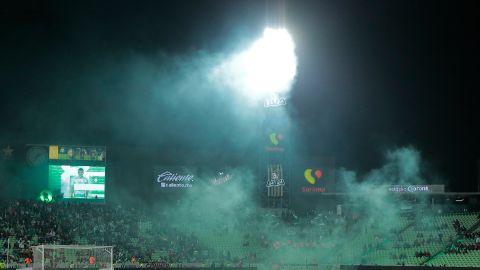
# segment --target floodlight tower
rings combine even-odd
[[[288,136],[289,120],[286,112],[287,100],[287,95],[290,90],[296,74],[296,59],[293,40],[285,27],[285,4],[283,0],[267,0],[267,26],[262,36],[251,48],[252,66],[253,75],[251,80],[261,92],[266,115],[263,125],[263,146],[260,152],[260,169],[263,180],[259,187],[262,204],[266,207],[287,209],[291,207],[292,180],[290,137]]]
[[[292,187],[291,144],[289,120],[286,111],[286,99],[284,103],[276,103],[273,105],[265,107],[266,115],[263,125],[263,131],[262,146],[260,150],[260,161],[261,175],[264,180],[259,182],[260,191],[262,204],[267,207],[272,208],[291,208]]]

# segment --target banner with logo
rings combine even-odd
[[[294,170],[293,185],[294,192],[298,195],[311,195],[336,192],[336,188],[334,168],[334,158],[311,157],[309,158],[305,158],[297,163]]]
[[[269,164],[267,167],[267,179],[265,187],[266,187],[267,195],[269,197],[283,197],[285,189],[285,184],[284,169],[282,164]]]
[[[238,168],[234,168],[226,166],[208,167],[176,166],[156,166],[154,169],[154,183],[156,191],[181,191],[198,190],[204,187],[210,187],[221,188],[226,187],[233,183],[238,176],[241,173]]]
[[[229,167],[219,167],[215,169],[203,169],[201,173],[200,174],[205,183],[206,183],[212,186],[220,187],[225,186],[231,183],[234,179],[237,173],[235,170]]]
[[[385,186],[385,189],[390,192],[399,193],[444,193],[445,189],[444,185],[393,185],[389,186]]]
[[[266,139],[266,146],[265,150],[269,152],[284,152],[286,147],[285,136],[280,130],[281,129],[273,129],[267,133],[265,137]]]
[[[198,169],[194,167],[178,166],[156,166],[154,170],[154,183],[156,191],[179,191],[192,189],[199,184]]]

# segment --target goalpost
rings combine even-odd
[[[98,269],[113,270],[113,246],[101,246],[79,245],[40,245],[36,246],[32,246],[33,254],[33,270],[41,270],[63,268],[93,268]]]

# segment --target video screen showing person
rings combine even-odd
[[[49,165],[49,190],[60,191],[63,195],[63,199],[99,199],[103,200],[105,197],[105,167],[101,166],[81,166],[59,165]]]

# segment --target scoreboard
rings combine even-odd
[[[97,147],[87,146],[89,147],[81,146],[76,146],[54,145],[49,145],[49,160],[59,160],[82,161],[92,161],[105,162],[106,151],[105,147]]]
[[[48,190],[54,194],[58,194],[66,200],[105,200],[106,171],[106,146],[58,145],[48,145]]]

